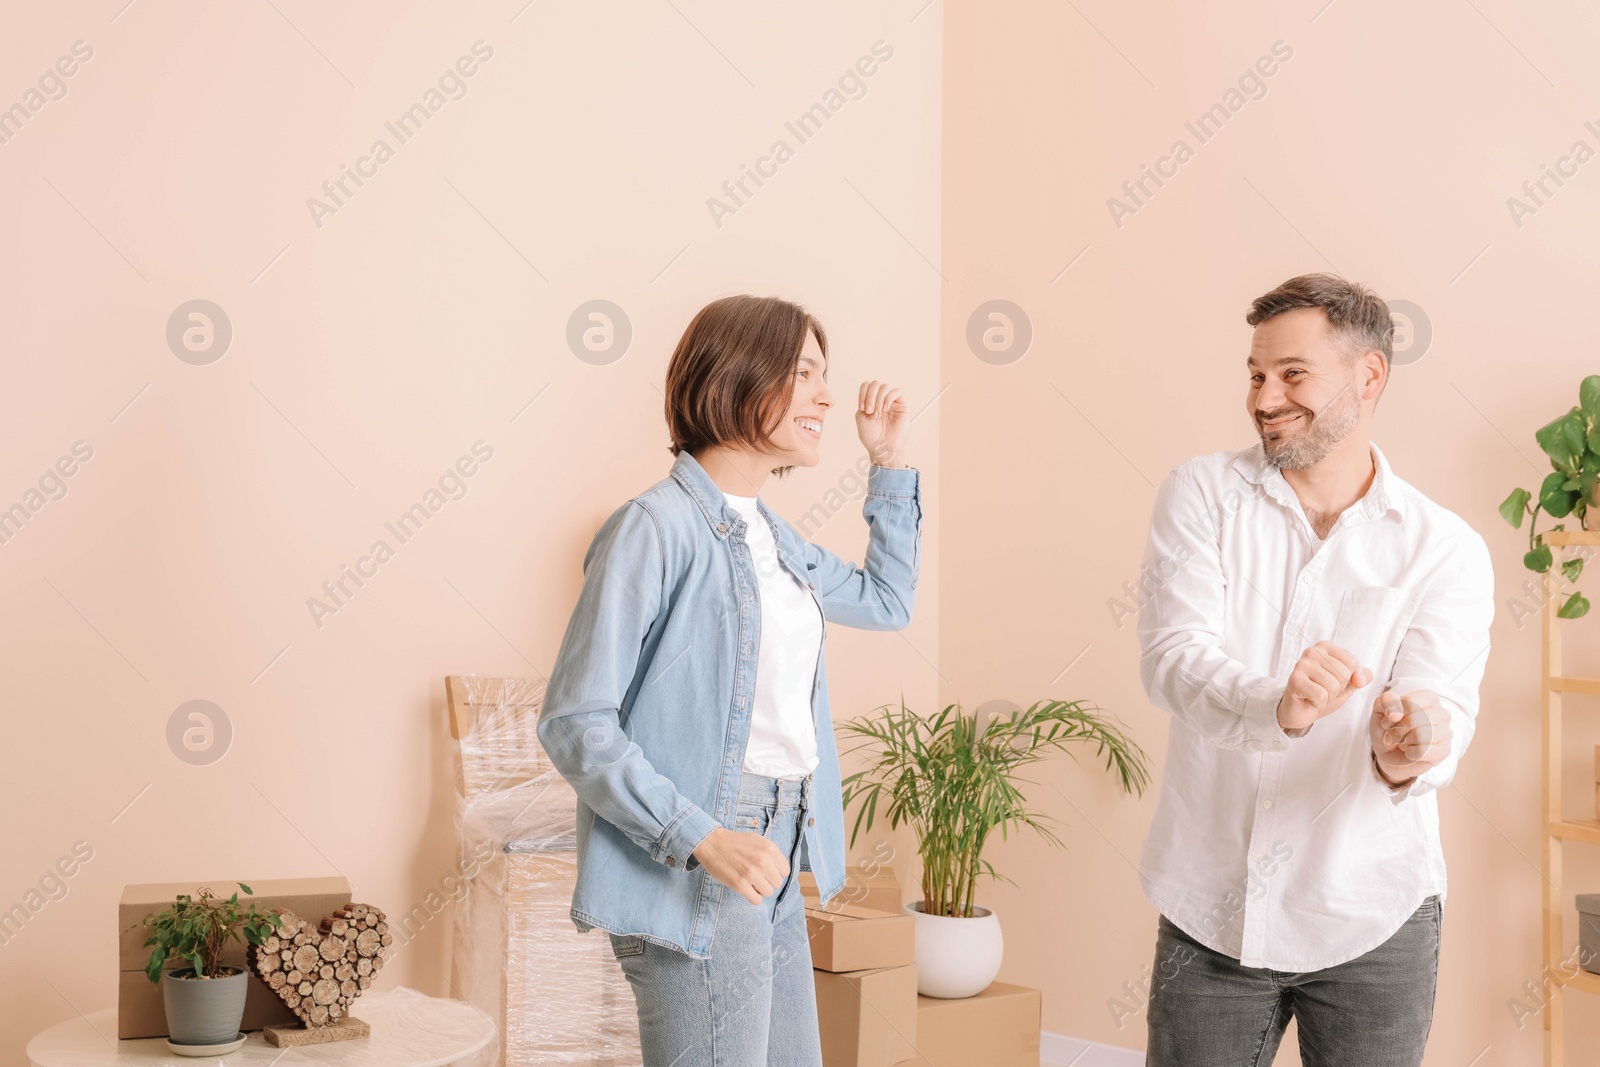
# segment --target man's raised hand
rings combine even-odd
[[[1305,650],[1292,672],[1277,710],[1278,723],[1287,731],[1308,727],[1318,719],[1338,710],[1354,692],[1372,681],[1372,671],[1358,665],[1353,654],[1328,641],[1320,641]]]
[[[1452,733],[1448,711],[1440,704],[1437,694],[1427,690],[1416,690],[1403,695],[1386,690],[1374,704],[1370,727],[1371,745],[1382,775],[1396,785],[1402,785],[1437,765],[1449,754]]]

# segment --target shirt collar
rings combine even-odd
[[[1403,519],[1407,512],[1405,496],[1383,452],[1375,442],[1369,442],[1375,465],[1374,478],[1365,495],[1355,505],[1366,518],[1374,518],[1392,510]],[[1258,441],[1255,445],[1238,453],[1232,465],[1251,483],[1259,485],[1278,502],[1292,507],[1296,499],[1293,489],[1284,478],[1281,470],[1266,458],[1263,444]]]
[[[704,469],[686,449],[678,453],[669,475],[686,491],[697,506],[708,524],[719,537],[726,536],[727,526],[721,515],[724,504],[723,494]]]
[[[670,476],[686,491],[697,506],[714,535],[720,539],[728,536],[735,524],[744,522],[727,502],[725,494],[693,456],[686,450],[679,453],[670,471]],[[767,512],[764,503],[757,498],[757,510],[765,516]],[[724,513],[725,506],[731,510],[735,523],[730,523]]]

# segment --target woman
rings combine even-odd
[[[864,569],[806,541],[758,499],[767,476],[818,463],[821,432],[832,405],[824,330],[803,308],[779,299],[736,295],[701,309],[680,340],[667,370],[666,415],[675,460],[669,476],[622,506],[600,527],[586,556],[583,588],[550,677],[537,733],[547,753],[578,794],[578,876],[570,914],[579,930],[604,929],[636,997],[645,1067],[821,1067],[815,995],[797,871],[812,870],[824,903],[843,887],[845,854],[840,777],[822,655],[824,620],[870,629],[903,629],[911,618],[920,558],[919,472],[904,465],[909,410],[899,391],[873,380],[860,387],[855,425],[872,461],[863,511],[871,531]]]

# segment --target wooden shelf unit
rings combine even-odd
[[[1570,840],[1600,846],[1600,818],[1570,819],[1562,816],[1562,694],[1600,695],[1600,678],[1567,676],[1562,673],[1562,620],[1556,614],[1563,598],[1557,582],[1563,548],[1586,546],[1600,547],[1600,531],[1558,531],[1544,534],[1544,543],[1556,551],[1556,559],[1542,577],[1541,635],[1542,639],[1541,690],[1543,747],[1542,760],[1543,794],[1541,808],[1545,832],[1541,841],[1544,890],[1542,953],[1543,975],[1552,980],[1550,997],[1543,1013],[1545,1067],[1563,1067],[1565,1061],[1564,1038],[1564,993],[1569,988],[1600,996],[1600,976],[1580,969],[1571,978],[1562,975],[1562,917],[1563,903],[1561,842]]]

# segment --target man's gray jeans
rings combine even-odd
[[[1359,957],[1319,971],[1297,973],[1241,966],[1237,960],[1204,946],[1162,916],[1159,923],[1148,1018],[1147,1067],[1264,1067],[1272,1063],[1290,1016],[1296,1019],[1303,1067],[1419,1067],[1431,1025],[1436,988],[1443,903],[1436,894],[1428,898],[1387,941]]]

